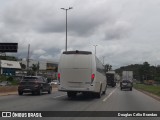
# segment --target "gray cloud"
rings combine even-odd
[[[105,32],[105,40],[117,40],[122,39],[128,37],[128,35],[129,35],[131,31],[131,27],[130,24],[124,21],[117,21],[116,23],[111,26],[108,26],[108,27]]]
[[[22,0],[10,0],[6,1],[2,0],[4,1],[0,1],[1,5],[0,10],[0,42],[18,42],[19,46],[18,53],[13,54],[21,58],[22,58],[27,56],[27,52],[28,44],[32,45],[31,46],[31,59],[47,59],[58,60],[60,55],[65,47],[65,12],[59,8],[64,7],[66,8],[70,6],[74,8],[68,12],[68,50],[88,50],[94,53],[94,49],[93,45],[97,43],[97,55],[102,61],[102,56],[105,56],[105,63],[110,63],[114,66],[118,66],[133,63],[139,63],[143,61],[143,60],[147,60],[153,64],[158,64],[160,59],[160,55],[158,51],[160,51],[159,42],[160,35],[159,30],[160,32],[159,21],[160,21],[159,12],[160,8],[159,7],[160,1],[140,0],[142,1],[137,0],[131,1],[125,0],[121,1],[117,0],[97,0],[93,2],[92,0],[68,0],[70,1],[62,0]]]

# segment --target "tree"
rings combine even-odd
[[[107,72],[111,70],[112,70],[112,65],[106,64],[105,67],[105,71]]]
[[[148,62],[144,62],[141,68],[140,67],[140,72],[139,70],[141,77],[141,82],[144,82],[142,81],[150,79],[150,64]]]
[[[20,63],[20,65],[22,69],[26,69],[26,65],[22,63]]]
[[[39,61],[38,64],[33,64],[32,66],[32,70],[35,76],[36,74],[37,76],[37,72],[39,71]]]

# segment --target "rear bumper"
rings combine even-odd
[[[79,92],[97,92],[96,89],[95,90],[93,86],[82,88],[74,88],[76,87],[72,88],[67,88],[60,86],[58,86],[58,90],[61,91],[66,92],[70,91]]]
[[[26,87],[28,88],[22,87],[18,87],[18,91],[26,93],[34,92],[38,92],[40,88],[38,87]]]
[[[132,88],[132,86],[121,86],[121,88]]]

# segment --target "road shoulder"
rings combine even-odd
[[[149,92],[139,89],[135,88],[133,88],[151,97],[159,101],[160,101],[160,96],[158,96]]]

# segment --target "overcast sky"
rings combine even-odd
[[[151,65],[156,65],[160,64],[160,0],[0,0],[0,42],[18,42],[19,48],[17,53],[12,54],[20,58],[26,58],[27,54],[27,48],[29,43],[31,46],[31,58],[34,59],[54,61],[58,61],[61,53],[65,48],[65,11],[59,8],[67,8],[72,7],[74,8],[68,11],[68,50],[83,50],[95,52],[93,45],[97,45],[97,54],[98,58],[102,61],[104,55],[105,57],[105,64],[111,64],[113,68],[117,68],[121,66],[132,64],[140,64],[147,60]]]

